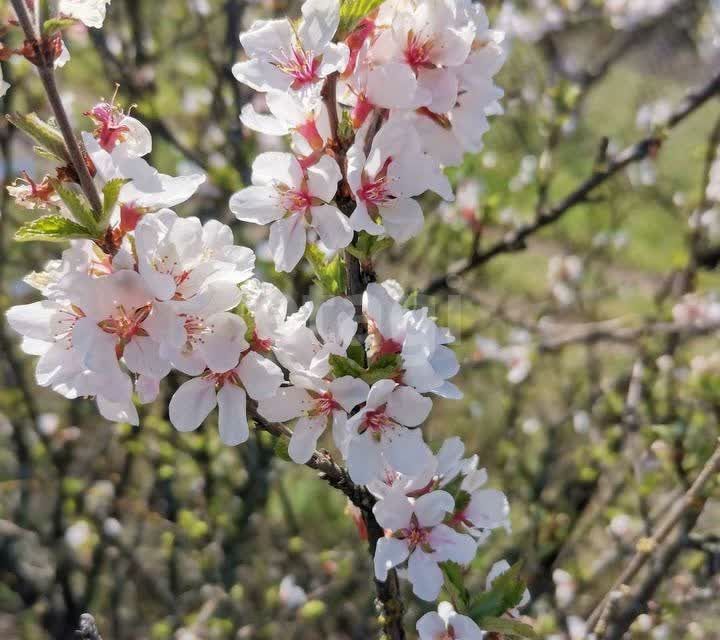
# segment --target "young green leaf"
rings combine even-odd
[[[362,378],[370,385],[380,380],[394,378],[400,371],[401,367],[400,356],[396,354],[387,354],[380,357],[367,368],[363,374]]]
[[[274,444],[273,449],[276,456],[281,459],[288,462],[292,461],[288,450],[289,444],[289,440],[286,438],[275,437],[274,440]]]
[[[364,375],[365,371],[358,363],[351,359],[340,355],[333,354],[329,356],[329,362],[334,375],[336,378],[344,376],[350,376],[360,378]]]
[[[512,637],[532,639],[539,638],[530,625],[513,619],[496,617],[488,617],[482,619],[479,624],[484,631],[500,634],[505,637]]]
[[[347,352],[348,357],[358,364],[359,366],[364,367],[365,361],[365,350],[363,346],[354,338],[348,347]]]
[[[114,209],[117,204],[122,187],[130,181],[122,178],[115,178],[107,182],[103,189],[103,209],[102,216],[99,222],[100,226],[102,227],[107,225]]]
[[[499,617],[518,605],[522,599],[527,585],[518,577],[521,569],[521,563],[516,563],[509,570],[495,578],[491,588],[473,598],[469,606],[470,616],[477,621],[489,617]]]
[[[393,239],[389,237],[375,236],[371,235],[363,231],[359,233],[357,241],[352,245],[346,248],[348,252],[362,262],[366,262],[371,260],[381,252],[391,247],[394,243]]]
[[[305,256],[313,269],[317,282],[326,294],[334,296],[343,294],[345,290],[345,273],[344,262],[339,254],[329,261],[326,261],[325,257],[321,250],[314,244],[308,244],[306,249]]]
[[[75,19],[71,18],[54,17],[45,21],[43,27],[43,33],[46,37],[56,32],[75,25],[77,21]]]
[[[85,196],[78,191],[66,186],[57,180],[53,180],[52,184],[56,192],[68,209],[75,220],[92,232],[95,238],[101,234],[101,228]]]
[[[461,566],[451,561],[447,561],[440,564],[445,580],[446,589],[451,593],[458,602],[462,611],[466,610],[469,602],[470,596],[469,592],[465,586],[464,581],[464,575]]]
[[[346,38],[362,19],[366,17],[385,0],[344,0],[341,5],[340,12],[340,21],[337,33],[337,39],[340,40]]]
[[[43,148],[53,156],[68,162],[68,155],[64,140],[60,131],[50,124],[39,118],[36,113],[32,113],[25,115],[17,113],[16,114],[7,116],[8,121],[33,139]]]
[[[48,215],[35,220],[24,225],[16,232],[15,237],[16,241],[33,241],[37,240],[55,242],[73,239],[92,239],[93,235],[88,229],[70,220],[59,215]]]

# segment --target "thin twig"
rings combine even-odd
[[[471,259],[449,270],[448,273],[433,280],[423,289],[423,294],[430,295],[449,288],[453,280],[475,269],[499,255],[524,249],[528,238],[547,226],[559,220],[564,214],[577,205],[588,201],[590,195],[609,179],[630,165],[646,158],[657,152],[664,140],[660,137],[654,134],[628,147],[609,160],[605,166],[595,167],[592,174],[575,189],[555,205],[540,211],[533,221],[519,226],[487,249],[474,255]],[[675,127],[720,91],[720,72],[704,86],[697,90],[690,92],[665,122],[664,128],[669,130]]]
[[[643,539],[639,542],[634,556],[589,617],[587,623],[587,628],[591,630],[596,626],[609,602],[611,594],[622,586],[631,582],[643,567],[656,549],[668,536],[690,508],[696,503],[705,485],[720,469],[720,439],[715,451],[707,462],[693,484],[669,512],[665,518],[658,526],[652,537]]]
[[[77,175],[81,186],[93,210],[99,213],[102,209],[102,204],[98,193],[85,161],[85,156],[73,131],[70,121],[59,94],[54,73],[54,60],[46,58],[38,39],[38,35],[23,0],[10,0],[26,38],[33,46],[36,59],[38,72],[50,104],[63,137],[73,169]]]

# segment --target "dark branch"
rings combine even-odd
[[[488,262],[499,255],[519,251],[525,248],[528,239],[544,228],[558,221],[571,209],[577,205],[588,201],[590,195],[599,187],[628,166],[646,158],[657,152],[662,145],[663,139],[657,134],[644,139],[625,149],[607,162],[604,166],[596,166],[589,177],[558,203],[548,208],[541,210],[533,221],[520,226],[486,249],[475,254],[463,263],[449,270],[447,274],[433,280],[424,288],[423,293],[429,295],[449,288],[453,280]],[[720,74],[716,74],[705,86],[688,94],[666,121],[664,128],[671,129],[675,127],[720,91]]]

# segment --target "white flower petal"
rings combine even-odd
[[[405,561],[408,555],[408,547],[404,542],[394,538],[382,538],[378,541],[375,553],[374,560],[375,577],[380,581],[384,582],[387,578],[388,571]]]
[[[282,371],[276,364],[254,352],[251,352],[244,356],[237,369],[240,379],[248,394],[252,398],[256,400],[261,400],[269,398],[275,394],[282,383],[284,377]]]
[[[318,416],[313,418],[302,417],[297,422],[293,430],[293,433],[289,443],[288,452],[292,460],[299,464],[304,464],[310,459],[316,447],[318,439],[324,431],[327,425],[327,416]]]
[[[224,384],[217,394],[217,400],[219,412],[218,422],[220,437],[223,443],[231,447],[249,440],[249,429],[246,410],[246,394],[244,390],[233,384]]]
[[[198,428],[216,406],[217,398],[213,381],[205,378],[193,378],[180,386],[171,399],[169,405],[169,417],[171,422],[176,429],[183,432],[192,431]]]

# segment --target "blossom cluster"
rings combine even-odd
[[[234,65],[235,78],[264,94],[267,113],[259,113],[251,102],[244,108],[240,118],[247,128],[269,135],[290,135],[292,153],[269,152],[260,154],[253,164],[252,185],[233,195],[229,206],[239,220],[270,227],[269,242],[276,269],[291,272],[303,257],[310,230],[330,252],[346,248],[356,232],[389,237],[400,244],[417,235],[423,227],[423,212],[415,197],[432,190],[446,200],[453,200],[452,188],[441,169],[461,163],[464,152],[479,152],[490,114],[502,112],[498,101],[503,93],[492,80],[504,61],[501,33],[491,30],[483,7],[466,1],[386,2],[359,23],[341,42],[335,42],[340,22],[340,4],[331,0],[307,0],[302,6],[302,19],[297,27],[288,19],[257,21],[239,38],[249,59]],[[350,140],[340,140],[332,124],[339,122],[350,134]],[[324,90],[327,78],[338,79],[330,99]],[[353,206],[348,218],[341,209],[349,198]]]
[[[449,438],[435,454],[424,438],[422,426],[432,411],[434,398],[460,399],[463,395],[451,380],[460,369],[449,330],[438,325],[427,309],[404,304],[402,287],[394,281],[368,283],[356,302],[341,294],[294,310],[280,288],[256,278],[254,251],[236,244],[231,229],[218,221],[179,216],[171,209],[189,199],[204,184],[204,175],[167,176],[144,160],[153,146],[148,128],[113,103],[101,102],[86,112],[95,128],[82,134],[88,169],[103,200],[103,228],[93,236],[84,226],[60,258],[25,280],[43,294],[43,300],[9,309],[8,324],[23,336],[22,350],[37,357],[36,381],[68,398],[95,397],[100,413],[109,420],[139,423],[137,405],[156,401],[163,381],[173,370],[183,381],[169,400],[169,419],[178,431],[195,431],[217,407],[220,439],[231,446],[248,440],[252,420],[285,425],[292,432],[287,453],[298,464],[309,462],[327,430],[354,483],[366,486],[375,499],[374,517],[387,534],[377,544],[374,575],[383,582],[391,568],[403,568],[418,598],[437,599],[444,581],[441,562],[468,566],[492,529],[509,527],[507,499],[500,491],[484,487],[488,476],[458,438]],[[342,22],[339,0],[306,0],[300,21],[260,19],[239,37],[248,57],[232,69],[237,79],[264,95],[264,113],[249,104],[240,115],[245,126],[266,135],[290,136],[291,152],[262,152],[252,165],[252,184],[232,195],[229,207],[239,221],[269,226],[269,244],[276,271],[296,270],[311,243],[321,243],[325,251],[356,250],[360,240],[382,237],[401,244],[421,232],[424,220],[417,197],[429,190],[450,201],[454,196],[444,168],[460,164],[465,153],[480,151],[489,115],[501,112],[494,76],[503,64],[502,34],[491,30],[483,6],[464,0],[388,0],[351,25]],[[48,213],[52,220],[83,222],[82,196],[70,172],[58,170],[58,177],[20,179],[8,189],[18,205]],[[78,4],[72,15],[95,27],[103,21],[105,1]],[[464,621],[442,609],[440,619],[459,628]]]

